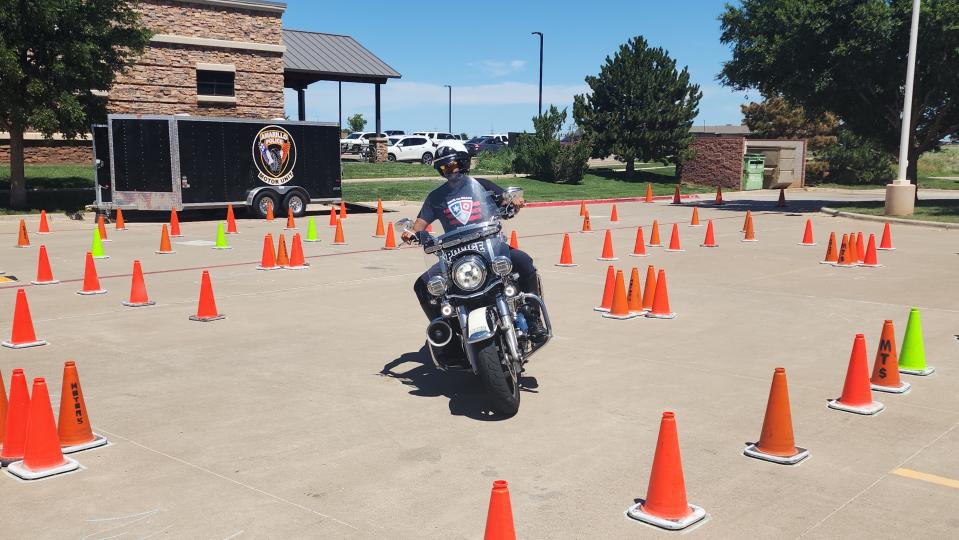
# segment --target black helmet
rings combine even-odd
[[[471,161],[471,157],[464,144],[460,141],[451,141],[444,141],[436,150],[433,160],[433,165],[440,175],[446,177],[453,172],[468,173],[470,169]]]

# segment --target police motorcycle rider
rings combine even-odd
[[[425,248],[433,244],[433,239],[426,229],[433,221],[439,220],[446,234],[466,224],[454,215],[454,209],[461,210],[456,202],[476,192],[490,192],[497,203],[504,206],[510,202],[500,197],[505,190],[489,180],[470,176],[471,157],[463,143],[459,141],[447,141],[434,153],[433,166],[447,182],[430,192],[426,198],[411,231],[405,231],[402,236],[403,242],[410,243],[415,239]],[[515,273],[520,274],[517,284],[522,291],[542,297],[540,281],[531,257],[522,250],[510,248],[510,255]],[[415,280],[413,289],[428,320],[432,320],[440,315],[439,306],[426,287],[430,277],[438,272],[438,262]],[[546,339],[547,329],[542,323],[538,307],[527,304],[525,316],[529,326],[530,336],[535,343]],[[516,212],[525,205],[525,200],[518,196],[511,201]]]

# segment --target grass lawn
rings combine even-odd
[[[25,165],[26,189],[61,188],[76,188],[93,187],[93,165],[81,165],[70,164],[66,165]],[[10,179],[10,167],[6,165],[0,165],[0,190],[8,190]]]
[[[928,221],[951,222],[955,223],[959,222],[959,199],[941,199],[937,200],[921,200],[916,204],[914,214],[905,218]],[[884,201],[864,201],[862,202],[849,202],[835,208],[841,211],[880,216],[884,215]]]

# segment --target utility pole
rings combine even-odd
[[[912,185],[907,177],[909,146],[912,132],[911,119],[912,100],[917,44],[918,25],[920,10],[920,0],[913,0],[911,26],[902,118],[898,172],[896,180],[886,186],[885,209],[885,215],[904,216],[914,214],[916,186]]]
[[[449,97],[448,108],[448,132],[452,134],[451,119],[451,93],[452,87],[449,85],[444,85],[444,87],[448,88]]]
[[[542,32],[535,31],[530,34],[539,36],[539,88],[538,111],[538,116],[542,117],[542,98],[543,76],[543,41],[544,37]]]

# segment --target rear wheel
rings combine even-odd
[[[268,209],[272,204],[275,213],[279,206],[279,202],[276,194],[271,191],[263,190],[254,197],[252,209],[258,218],[266,218]]]
[[[394,154],[390,153],[389,153],[387,157],[389,162],[394,162],[396,161],[396,157]]]
[[[433,154],[429,152],[427,152],[422,155],[421,160],[422,164],[427,165],[431,165],[433,160]]]
[[[283,208],[288,209],[288,212],[292,212],[294,216],[298,218],[304,216],[307,208],[308,201],[301,192],[293,191],[284,197]]]
[[[518,411],[520,400],[520,393],[518,381],[518,372],[515,368],[511,371],[506,369],[501,362],[499,348],[494,340],[489,340],[484,347],[477,349],[477,362],[481,378],[490,397],[493,410],[505,416],[514,416]]]

